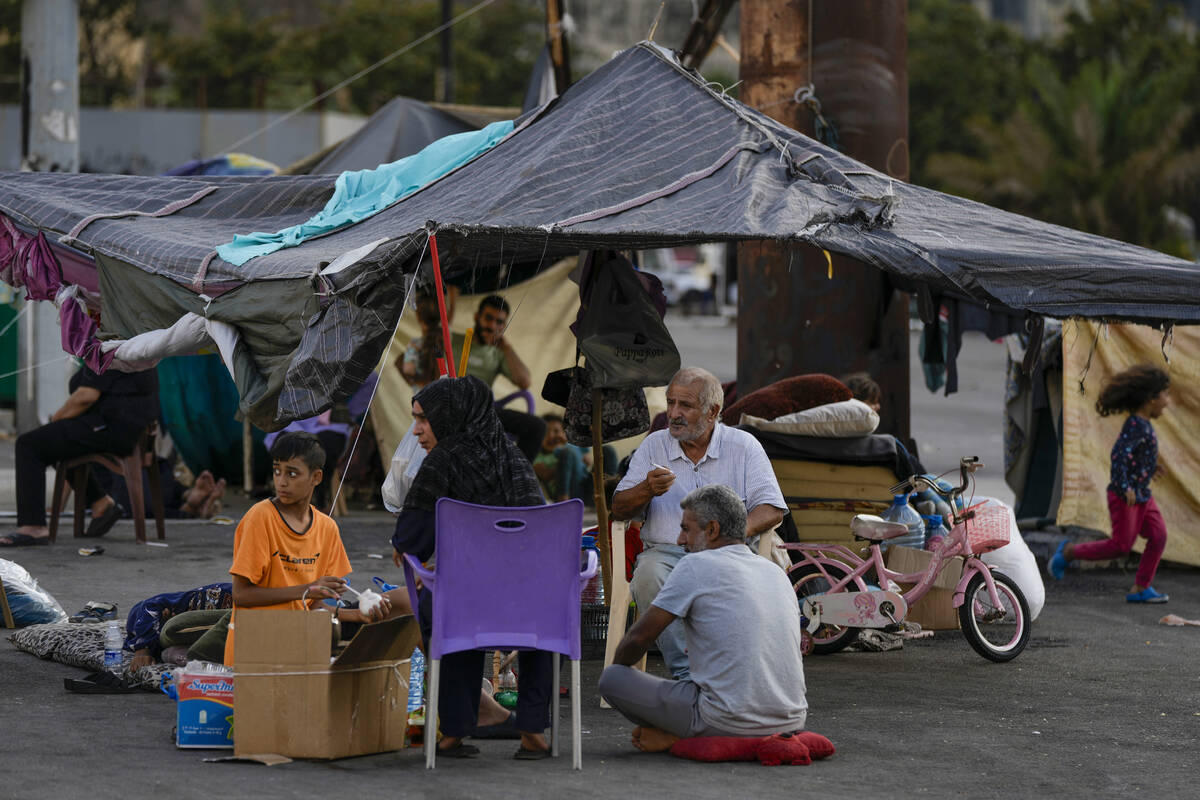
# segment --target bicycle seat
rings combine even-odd
[[[851,522],[851,530],[856,537],[875,542],[892,539],[910,533],[906,524],[885,520],[876,515],[864,514],[857,514]]]

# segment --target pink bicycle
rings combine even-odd
[[[795,543],[782,546],[800,553],[800,560],[788,571],[798,597],[807,636],[811,636],[812,651],[821,655],[837,652],[856,640],[862,627],[899,631],[909,606],[925,595],[953,556],[963,556],[963,573],[953,593],[953,605],[957,608],[962,633],[974,650],[986,659],[997,662],[1011,661],[1025,649],[1030,635],[1028,603],[1012,578],[987,566],[977,556],[1009,543],[1009,523],[1006,509],[990,506],[967,508],[959,500],[970,484],[973,472],[983,466],[975,456],[960,461],[961,484],[945,491],[929,476],[913,476],[894,486],[893,494],[931,489],[946,499],[952,510],[952,531],[933,552],[933,558],[923,573],[898,573],[885,566],[880,542],[908,533],[907,526],[870,515],[857,515],[850,524],[856,539],[871,542],[866,559],[844,546]],[[916,585],[900,595],[898,583]]]

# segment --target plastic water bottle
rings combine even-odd
[[[896,494],[893,499],[893,504],[880,515],[883,519],[904,524],[908,527],[910,533],[885,541],[884,546],[900,545],[920,549],[925,546],[925,524],[920,514],[908,504],[909,494]]]
[[[117,620],[111,620],[107,622],[104,639],[104,669],[114,674],[120,674],[122,670],[123,654],[123,637]]]
[[[931,551],[935,551],[949,534],[949,532],[944,525],[942,516],[938,514],[931,514],[923,517],[926,523],[926,536],[925,549]]]
[[[596,574],[589,580],[582,591],[581,600],[583,604],[603,604],[605,599],[601,573],[598,569]],[[590,550],[595,552],[599,560],[600,554],[594,535],[583,535],[582,540],[582,551],[585,553]]]
[[[421,708],[424,703],[424,693],[425,657],[420,648],[415,648],[411,656],[407,711],[411,714]]]

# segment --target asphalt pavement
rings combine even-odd
[[[160,693],[81,696],[64,691],[62,680],[82,672],[0,645],[0,705],[4,734],[0,752],[0,798],[74,798],[353,797],[584,797],[622,795],[649,797],[983,797],[1195,797],[1196,751],[1200,722],[1200,628],[1161,626],[1163,613],[1200,619],[1200,576],[1194,568],[1163,567],[1155,585],[1172,596],[1167,606],[1133,606],[1123,600],[1133,575],[1116,569],[1073,571],[1052,586],[1026,652],[1009,664],[995,664],[978,657],[958,632],[945,631],[890,652],[811,656],[805,661],[810,709],[808,727],[831,738],[836,755],[806,767],[763,767],[757,764],[704,764],[637,752],[629,743],[630,726],[615,711],[599,709],[595,686],[601,663],[583,662],[583,772],[571,771],[567,737],[564,757],[550,762],[514,762],[515,741],[485,741],[478,760],[441,760],[435,772],[425,772],[419,749],[329,762],[294,762],[277,766],[205,762],[221,751],[178,750],[172,740],[175,705]],[[57,545],[0,552],[21,563],[71,612],[89,600],[115,600],[123,612],[146,595],[221,580],[228,570],[234,527],[193,521],[169,521],[166,548],[135,545],[131,522],[122,522],[102,540],[104,555],[81,558],[68,528]],[[980,429],[990,419],[997,428],[1003,377],[996,372],[995,344],[969,341],[961,395],[938,399],[936,422],[916,418],[925,401],[914,388],[914,432],[920,441],[940,435],[954,438],[943,446],[950,460],[969,448],[989,459],[993,431]],[[386,515],[359,511],[338,521],[360,584],[374,574],[399,583],[398,571],[387,558],[390,521]],[[649,668],[661,674],[661,662],[652,658]],[[234,512],[247,502],[232,497]]]

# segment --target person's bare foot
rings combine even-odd
[[[213,474],[208,470],[203,470],[195,480],[192,488],[199,491],[204,495],[210,494],[216,484]]]
[[[227,481],[222,477],[214,486],[212,490],[203,501],[199,510],[199,516],[206,519],[211,518],[221,507],[220,501],[223,496],[227,486]]]
[[[663,752],[669,749],[680,737],[648,726],[636,726],[632,734],[632,743],[636,748],[645,752]]]

